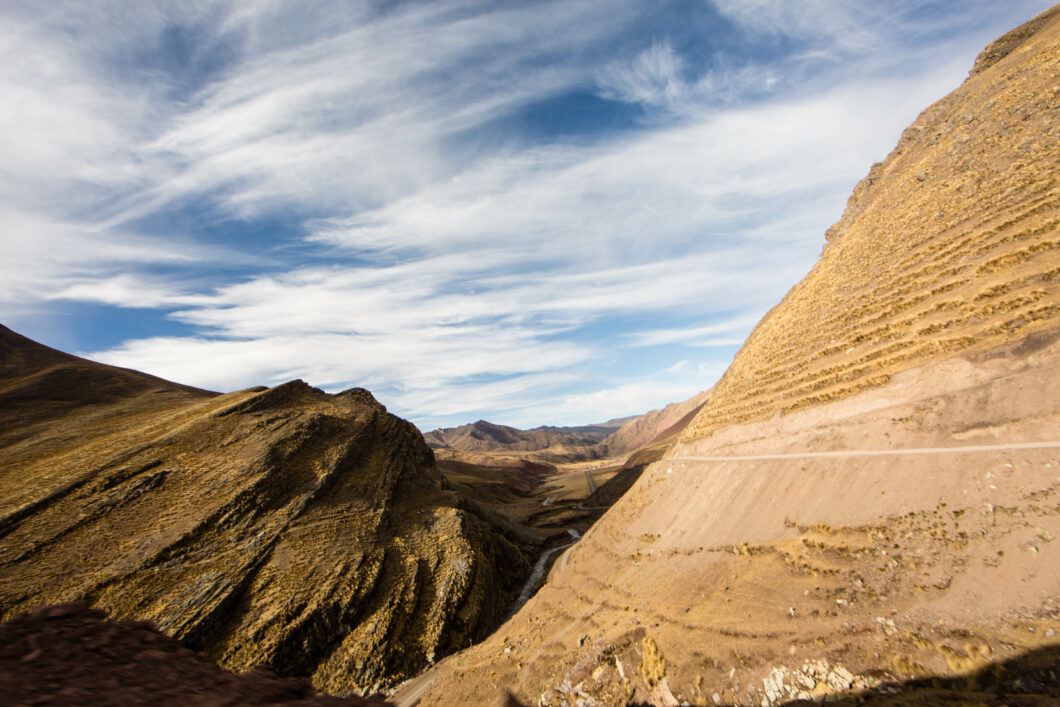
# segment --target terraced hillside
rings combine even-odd
[[[530,570],[531,544],[516,530],[460,497],[436,470],[433,456],[416,427],[394,416],[361,388],[330,396],[299,381],[219,395],[61,354],[0,327],[0,615],[5,618],[49,604],[86,599],[115,618],[150,619],[164,632],[237,673],[265,663],[284,675],[311,677],[318,689],[367,691],[411,676],[437,659],[485,635],[504,616]]]
[[[685,433],[581,539],[558,557],[542,590],[488,640],[441,663],[414,684],[422,705],[493,704],[507,687],[526,705],[690,705],[880,704],[1055,705],[1060,699],[1060,676],[1054,668],[1060,641],[1060,171],[1060,11],[1057,7],[989,46],[962,87],[923,113],[890,156],[858,186],[841,221],[830,231],[819,265],[763,319]]]
[[[855,188],[842,219],[827,232],[828,241],[816,266],[755,328],[698,417],[684,432],[684,440],[701,437],[724,425],[760,419],[844,397],[886,383],[894,373],[957,352],[988,349],[1052,325],[1060,309],[1060,30],[1056,8],[992,43],[979,57],[967,82],[924,112],[902,135],[896,149]]]

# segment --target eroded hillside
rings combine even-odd
[[[437,472],[431,452],[414,426],[390,414],[363,389],[328,395],[301,382],[219,395],[67,356],[0,328],[0,445],[0,612],[5,618],[50,603],[87,599],[116,618],[152,619],[165,632],[238,672],[266,663],[284,675],[309,676],[321,690],[369,690],[411,676],[435,660],[482,637],[504,616],[530,569],[528,541],[518,531],[461,498]]]
[[[1060,86],[1055,9],[992,43],[979,57],[970,77],[961,87],[923,112],[903,133],[896,149],[854,189],[842,219],[827,232],[827,245],[814,269],[755,328],[696,420],[684,431],[685,440],[701,437],[723,425],[756,420],[837,399],[886,383],[895,372],[963,351],[985,350],[1053,325],[1060,310]]]
[[[453,689],[477,704],[495,703],[506,685],[526,704],[768,705],[842,698],[844,704],[1055,704],[1060,693],[1055,661],[1060,629],[1060,170],[1060,13],[1056,8],[987,47],[965,84],[922,114],[889,157],[858,186],[813,271],[760,323],[679,443],[669,449],[580,541],[559,558],[542,590],[486,642],[444,661],[396,699],[402,704],[415,692],[425,705],[454,704]],[[1037,666],[1024,675],[1014,665]]]

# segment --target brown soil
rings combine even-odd
[[[150,622],[106,621],[104,612],[90,609],[85,602],[47,607],[28,615],[20,615],[0,625],[0,693],[6,706],[51,705],[66,707],[92,707],[137,705],[168,706],[235,707],[243,705],[288,705],[302,707],[365,707],[392,704],[379,699],[367,699],[353,696],[342,698],[318,695],[306,679],[281,678],[265,670],[255,670],[240,676],[220,670],[214,663],[159,632]]]

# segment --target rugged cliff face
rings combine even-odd
[[[370,690],[410,676],[437,659],[485,635],[504,614],[529,571],[528,544],[516,531],[473,508],[444,482],[418,429],[391,414],[361,388],[330,396],[297,380],[274,388],[215,395],[51,351],[1,328],[0,431],[0,609],[5,617],[47,604],[85,598],[117,618],[153,619],[163,631],[238,672],[265,663],[285,675],[309,676],[324,691]]]
[[[1060,285],[1060,9],[1054,9],[988,46],[964,85],[923,113],[889,157],[858,186],[813,271],[760,323],[681,439],[555,565],[542,591],[486,642],[448,659],[417,682],[425,705],[454,704],[453,689],[485,705],[507,684],[525,704],[769,705],[845,694],[850,705],[865,691],[872,704],[1050,704],[1060,692],[1056,671],[1040,670],[1029,680],[1000,666],[1055,661],[1060,622]]]

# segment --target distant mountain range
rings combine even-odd
[[[454,428],[436,429],[423,435],[429,446],[436,450],[452,450],[457,452],[520,456],[531,460],[547,462],[566,462],[617,457],[626,455],[640,448],[663,443],[671,439],[683,429],[709,397],[709,391],[705,391],[687,400],[639,415],[615,419],[600,424],[571,427],[544,426],[528,430],[522,430],[481,420]]]

